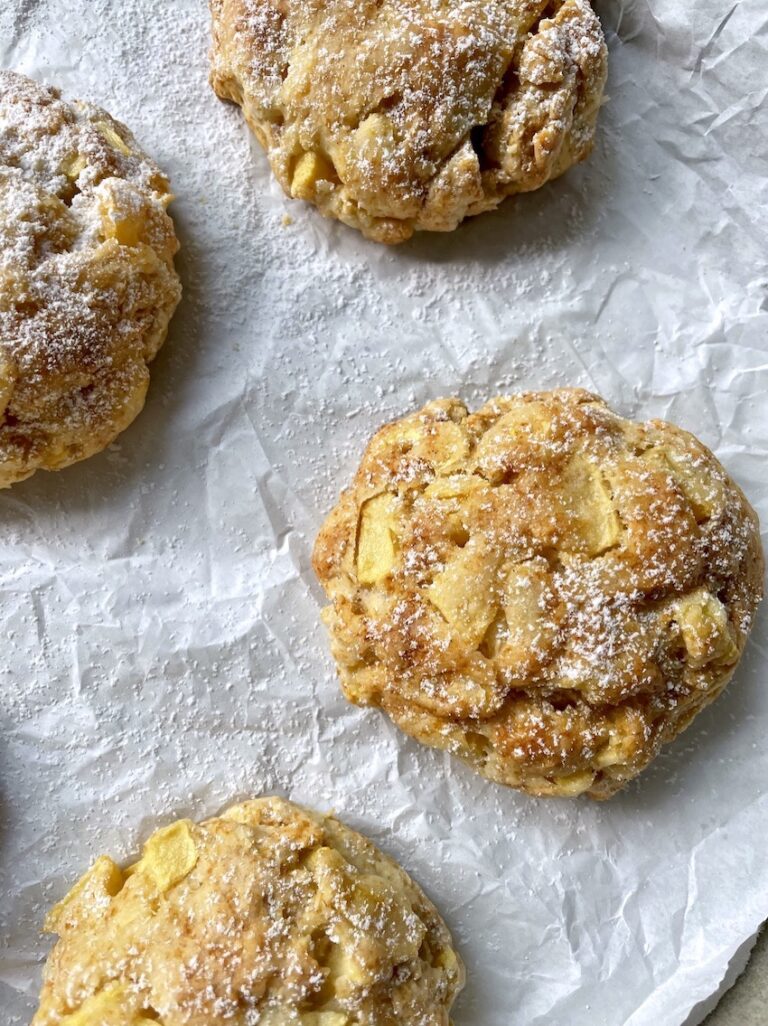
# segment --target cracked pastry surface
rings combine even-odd
[[[538,188],[590,154],[606,73],[606,48],[600,24],[587,0],[332,0],[211,0],[213,39],[211,83],[219,97],[239,104],[253,132],[266,150],[273,172],[288,195],[314,203],[324,215],[340,220],[380,243],[400,243],[418,230],[451,231],[465,218],[496,207],[506,196]]]
[[[180,295],[180,284],[172,263],[178,244],[166,207],[171,199],[167,178],[141,150],[128,129],[92,104],[63,102],[58,92],[13,72],[0,70],[0,488],[30,476],[36,469],[59,469],[102,450],[132,421],[143,406],[149,380],[148,364],[161,346]]]
[[[102,855],[46,920],[46,928],[60,937],[48,961],[39,1009],[31,1026],[141,1026],[158,1021],[165,1026],[446,1026],[451,1005],[465,974],[446,927],[434,907],[405,872],[367,840],[332,817],[319,815],[276,797],[244,802],[199,825],[183,819],[151,835],[138,862],[124,870]]]
[[[711,452],[687,432],[665,422],[635,423],[615,415],[601,399],[579,389],[498,397],[471,415],[458,399],[439,400],[379,431],[370,442],[352,483],[328,517],[315,543],[314,568],[331,602],[323,612],[345,695],[354,703],[381,707],[404,731],[427,744],[457,754],[486,777],[535,795],[609,797],[648,764],[728,683],[741,656],[762,591],[763,559],[756,514]]]

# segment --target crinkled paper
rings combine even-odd
[[[435,397],[458,393],[473,406],[502,391],[580,384],[599,392],[625,416],[671,418],[712,446],[768,523],[768,358],[766,177],[768,16],[764,0],[604,0],[599,6],[611,49],[610,77],[595,154],[563,179],[445,235],[424,235],[395,250],[381,248],[282,196],[237,109],[218,102],[207,84],[208,17],[204,0],[5,0],[0,9],[0,62],[98,103],[127,124],[172,178],[185,296],[154,370],[146,411],[108,452],[58,474],[39,474],[0,495],[0,715],[0,845],[4,936],[0,961],[0,1003],[9,1024],[29,1022],[50,942],[39,934],[44,912],[101,851],[130,859],[151,830],[180,816],[204,817],[245,796],[274,791],[338,814],[404,863],[445,914],[468,967],[468,985],[455,1009],[456,1026],[674,1026],[697,1021],[735,956],[768,913],[768,716],[766,611],[729,690],[625,792],[607,803],[534,800],[485,782],[461,764],[401,736],[380,713],[352,708],[340,696],[318,615],[323,598],[309,566],[314,535],[376,426]]]

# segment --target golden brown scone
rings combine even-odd
[[[218,1026],[448,1026],[450,1006],[464,982],[464,967],[453,949],[450,934],[436,910],[407,874],[363,837],[330,816],[321,816],[276,797],[245,802],[200,825],[184,819],[156,832],[146,843],[141,860],[123,872],[108,856],[101,856],[65,899],[52,910],[45,927],[61,937],[48,960],[40,1005],[32,1026]]]
[[[535,189],[589,155],[606,75],[606,49],[600,23],[586,0],[314,0],[211,0],[214,39],[211,81],[218,96],[241,105],[249,125],[266,150],[275,175],[287,194],[314,203],[325,216],[336,218],[378,242],[399,243],[417,230],[451,231],[466,217],[495,208],[506,196]]]
[[[142,408],[149,381],[148,363],[159,349],[181,294],[172,259],[179,246],[166,208],[171,199],[167,178],[141,151],[131,133],[102,110],[85,103],[66,104],[55,91],[11,71],[0,71],[0,488],[24,479],[40,468],[56,470],[104,449],[134,418]]]
[[[345,695],[356,704],[380,706],[402,729],[427,744],[454,752],[487,777],[535,795],[608,797],[634,776],[726,686],[742,654],[762,589],[763,561],[756,514],[710,451],[687,432],[659,420],[639,425],[613,414],[601,399],[578,389],[496,398],[471,416],[458,399],[440,400],[376,433],[352,484],[322,527],[314,552],[314,568],[332,603],[324,612]]]

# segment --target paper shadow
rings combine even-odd
[[[739,739],[743,725],[759,706],[761,697],[765,691],[765,648],[756,639],[768,635],[768,609],[764,604],[759,611],[753,633],[734,677],[720,696],[697,716],[689,727],[670,744],[663,749],[647,769],[623,791],[610,800],[610,808],[618,807],[632,815],[669,814],[673,816],[680,805],[693,790],[694,781],[713,775],[713,787],[726,759],[744,758],[744,749]]]
[[[523,263],[533,254],[556,253],[573,245],[576,241],[593,236],[607,208],[611,206],[618,189],[623,166],[618,157],[621,135],[608,102],[602,109],[598,120],[594,150],[586,159],[557,179],[532,192],[519,194],[505,199],[496,210],[467,219],[454,231],[448,233],[420,232],[394,250],[398,260],[439,264],[458,263],[468,260],[485,266],[519,258]],[[611,51],[623,44],[609,26],[616,26],[616,14],[606,8],[602,18]],[[610,96],[614,72],[610,53],[606,96]]]
[[[587,161],[569,170],[565,175],[535,191],[507,198],[497,209],[466,220],[455,231],[448,233],[421,232],[395,250],[397,259],[407,263],[457,264],[468,261],[482,265],[491,265],[510,260],[527,262],[533,254],[555,253],[571,246],[579,239],[593,235],[600,220],[607,196],[611,193],[618,163],[611,155],[608,137],[604,135]]]

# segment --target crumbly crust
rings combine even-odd
[[[488,778],[536,795],[608,797],[634,776],[724,688],[740,659],[762,591],[763,559],[756,514],[709,450],[688,433],[660,420],[639,424],[617,417],[600,398],[579,389],[496,398],[473,415],[455,398],[428,403],[420,412],[384,427],[370,442],[353,482],[323,526],[315,546],[314,567],[332,603],[323,611],[345,694],[354,703],[381,707],[402,729],[427,744],[454,752]]]
[[[58,469],[102,450],[125,428],[142,408],[149,381],[148,363],[159,349],[180,296],[180,284],[172,263],[178,244],[166,208],[171,199],[167,179],[141,151],[130,132],[101,109],[84,103],[66,104],[57,92],[10,71],[0,71],[0,488],[24,479],[40,468]]]
[[[589,155],[606,75],[606,48],[600,24],[588,0],[318,0],[210,0],[213,21],[212,86],[220,97],[241,105],[249,125],[266,150],[275,175],[287,194],[314,203],[322,213],[356,228],[375,241],[398,244],[417,230],[451,231],[466,217],[495,208],[506,196],[535,189]]]
[[[198,826],[184,819],[151,836],[140,861],[124,871],[103,855],[50,915],[46,927],[60,937],[47,963],[41,1003],[31,1026],[137,1026],[159,1021],[164,1026],[431,1026],[448,1026],[450,1007],[464,980],[464,968],[453,950],[450,935],[438,912],[408,875],[367,840],[331,816],[321,816],[277,797],[248,801]]]

